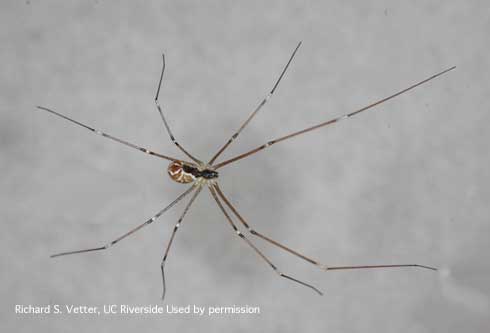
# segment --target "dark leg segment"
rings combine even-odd
[[[215,187],[210,184],[209,188],[212,195],[221,210],[225,216],[227,220],[238,236],[246,242],[263,260],[267,262],[272,269],[281,277],[295,282],[311,289],[318,293],[320,295],[324,295],[321,291],[312,285],[294,278],[279,271],[275,265],[248,239],[240,232],[223,206],[216,193]]]

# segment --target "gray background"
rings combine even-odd
[[[137,330],[264,331],[399,332],[486,332],[490,329],[489,236],[488,124],[490,8],[487,1],[373,1],[293,1],[174,1],[68,1],[29,1],[2,1],[0,7],[0,102],[1,304],[1,325],[9,331],[46,331],[85,332],[90,329],[129,332]],[[174,132],[184,146],[205,160],[226,140],[267,92],[299,39],[305,42],[273,99],[224,156],[231,157],[268,140],[353,110],[454,64],[456,71],[351,120],[290,140],[221,171],[222,187],[253,227],[329,265],[415,262],[441,267],[440,273],[415,269],[326,272],[257,240],[257,243],[283,271],[313,283],[325,292],[324,298],[276,276],[231,230],[208,194],[203,191],[179,231],[167,265],[168,289],[166,305],[260,305],[262,315],[205,317],[185,316],[35,316],[14,314],[14,304],[146,305],[160,303],[161,286],[159,266],[164,248],[182,205],[162,217],[159,221],[108,251],[51,260],[48,255],[60,251],[101,245],[148,218],[184,190],[166,176],[166,162],[97,137],[58,118],[35,110],[35,105],[47,106],[140,145],[171,155],[181,156],[168,140],[153,103],[163,50],[167,55],[167,69],[161,97]]]

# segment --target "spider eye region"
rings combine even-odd
[[[168,165],[167,171],[171,179],[179,183],[190,183],[194,181],[199,178],[207,180],[218,178],[218,172],[212,169],[206,168],[199,168],[180,161],[173,161]]]

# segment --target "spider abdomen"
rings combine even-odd
[[[188,170],[184,170],[187,169],[182,162],[175,161],[170,163],[167,170],[169,175],[171,179],[179,183],[190,183],[194,181],[196,177]]]

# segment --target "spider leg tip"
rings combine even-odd
[[[418,267],[427,269],[435,271],[438,271],[438,268],[429,266],[421,265],[415,265]]]

